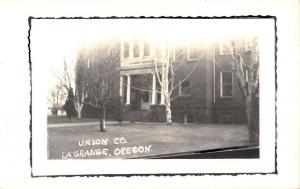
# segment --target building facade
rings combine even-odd
[[[192,41],[175,44],[171,44],[165,41],[154,42],[145,38],[127,38],[119,41],[119,61],[117,65],[118,75],[116,79],[118,84],[111,96],[111,102],[119,96],[124,106],[125,116],[125,120],[134,121],[165,122],[166,118],[165,112],[166,98],[162,90],[162,81],[164,79],[161,66],[168,60],[174,74],[174,79],[170,80],[169,91],[172,91],[171,99],[172,121],[177,122],[224,123],[245,123],[244,103],[236,76],[232,68],[232,58],[229,46],[226,40],[217,40],[209,44],[202,44],[199,42]],[[247,39],[241,39],[243,46],[245,52],[251,50],[251,46]],[[114,107],[116,103],[111,103],[109,110],[111,109],[111,116],[113,114]],[[243,53],[244,60],[247,61],[247,53]],[[87,107],[85,111],[89,111]],[[114,119],[113,115],[110,119]]]

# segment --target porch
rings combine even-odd
[[[160,92],[161,90],[160,84],[158,82],[157,77],[155,73],[145,73],[143,74],[132,74],[120,75],[120,94],[121,98],[128,110],[150,110],[152,105],[153,106],[159,105],[164,106],[165,102],[163,94]]]

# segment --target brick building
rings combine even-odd
[[[115,79],[117,84],[113,89],[111,93],[106,115],[110,119],[115,119],[116,100],[120,96],[124,105],[126,120],[160,122],[165,121],[165,97],[160,93],[161,89],[161,85],[159,81],[161,77],[159,66],[165,59],[168,55],[170,59],[171,64],[176,64],[174,83],[174,89],[171,98],[172,121],[177,122],[194,122],[209,123],[213,122],[224,123],[245,123],[244,104],[236,77],[231,65],[232,59],[230,49],[227,40],[216,40],[208,44],[202,44],[201,41],[188,41],[183,43],[170,45],[167,41],[154,42],[146,38],[141,37],[139,38],[129,38],[118,40],[119,50],[119,60],[116,67],[118,71],[118,75]],[[243,58],[246,62],[248,60],[247,51],[251,51],[251,45],[248,39],[239,39],[244,48]],[[83,110],[83,115],[90,117],[95,114],[96,110],[92,110],[91,107],[85,106]]]

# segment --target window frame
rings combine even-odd
[[[123,44],[123,57],[124,59],[128,59],[130,56],[130,42],[129,41],[125,41]],[[126,55],[125,51],[126,53],[126,43],[128,46],[128,56],[124,56]]]
[[[232,51],[231,53],[229,48],[229,51],[230,52],[226,52],[223,50],[227,48],[224,48],[227,43],[229,43],[229,41],[227,40],[223,41],[220,41],[219,45],[220,55],[228,55],[232,54]]]
[[[245,52],[254,50],[253,47],[253,40],[255,39],[250,39],[248,38],[244,40],[244,50]]]
[[[140,56],[140,41],[138,40],[133,40],[133,48],[132,49],[133,53],[132,57],[133,55],[133,58],[139,58]],[[138,54],[136,57],[135,55],[136,49],[138,53]],[[137,50],[135,47],[136,47],[137,44]]]
[[[189,88],[188,86],[189,90],[191,90],[191,84],[190,80],[186,80],[182,81],[183,80],[179,81],[179,94],[177,95],[182,96],[190,96],[191,95],[191,91],[188,92],[190,93],[186,94],[185,94],[183,90],[181,89],[183,89],[182,84],[185,82],[189,82]]]
[[[188,51],[186,47],[178,47],[174,49],[173,52],[173,57],[174,61],[185,61],[188,59],[187,55],[188,57],[188,52],[186,51]],[[181,52],[183,52],[181,56],[180,57],[182,58],[178,59],[178,56],[177,58],[179,50]]]
[[[231,71],[220,71],[220,98],[233,98],[234,96],[234,83],[233,79],[234,80],[233,76],[233,72]],[[223,83],[224,85],[223,80],[223,73],[231,73],[231,87],[232,85],[231,89],[232,87],[231,92],[231,96],[224,96],[223,91],[223,86],[224,88]]]
[[[153,55],[154,53],[155,57],[160,58],[164,58],[162,57],[166,56],[166,50],[167,50],[166,46],[162,43],[158,43],[154,45],[153,44],[154,50]]]
[[[151,55],[151,45],[149,41],[145,41],[144,39],[143,46],[143,57],[150,57]],[[145,55],[145,48],[147,44],[148,48],[148,55]]]
[[[196,61],[201,59],[199,57],[193,58],[190,57],[191,53],[192,48],[193,49],[198,49],[196,50],[200,51],[200,48],[195,48],[189,47],[187,50],[187,60],[190,61]]]

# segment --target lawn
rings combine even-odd
[[[48,155],[49,159],[63,159],[67,158],[78,159],[91,159],[114,158],[127,158],[142,157],[172,153],[194,151],[221,148],[244,145],[249,144],[248,139],[248,133],[245,125],[229,124],[188,124],[190,125],[178,124],[169,125],[154,123],[125,123],[121,125],[117,124],[108,124],[106,128],[106,132],[99,132],[99,126],[94,124],[74,127],[56,127],[54,128],[48,127]]]
[[[47,122],[48,124],[52,124],[69,123],[75,123],[86,122],[90,122],[99,121],[99,119],[86,119],[88,118],[81,119],[74,117],[73,117],[70,119],[69,119],[65,116],[52,116],[52,115],[47,117]]]

